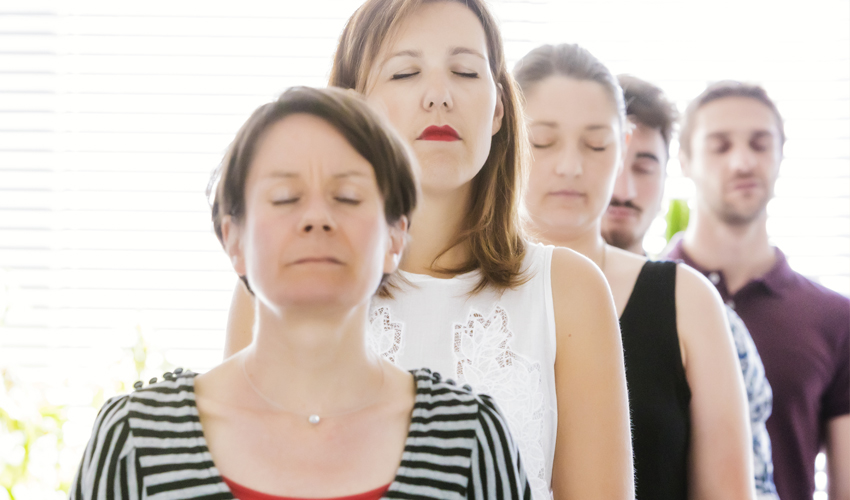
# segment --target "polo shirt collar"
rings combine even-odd
[[[785,254],[777,247],[773,247],[776,259],[774,264],[770,270],[761,277],[750,281],[750,283],[756,282],[760,282],[772,293],[778,295],[787,287],[792,284],[795,274],[789,265]],[[669,255],[673,259],[680,260],[689,266],[695,269],[705,276],[713,274],[717,276],[722,276],[722,271],[708,269],[697,264],[687,253],[684,248],[684,241],[681,237],[674,245]]]

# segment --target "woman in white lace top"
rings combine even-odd
[[[626,499],[634,495],[628,412],[621,342],[613,303],[603,276],[589,260],[569,250],[530,244],[522,233],[519,208],[526,160],[524,127],[515,86],[507,70],[500,34],[493,18],[482,1],[368,0],[349,20],[336,53],[330,84],[363,92],[409,142],[421,166],[422,198],[411,223],[410,242],[391,292],[374,300],[371,315],[374,348],[402,367],[426,365],[461,384],[468,382],[494,397],[505,413],[523,459],[535,499],[546,500],[552,492],[557,499]],[[250,343],[254,304],[240,284],[235,294],[228,332],[227,355]]]

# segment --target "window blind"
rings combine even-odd
[[[204,186],[235,131],[253,109],[292,85],[324,85],[339,32],[360,1],[226,3],[193,1],[129,3],[89,0],[41,1],[3,4],[0,27],[0,262],[6,287],[13,287],[3,329],[2,361],[24,367],[91,366],[92,346],[127,346],[141,328],[166,352],[170,363],[206,368],[218,362],[234,275],[211,231]],[[578,41],[618,72],[628,72],[659,84],[682,108],[709,80],[736,78],[762,83],[775,98],[786,120],[788,140],[776,198],[770,206],[770,234],[799,271],[844,294],[850,293],[850,177],[847,166],[850,137],[850,72],[846,2],[825,0],[808,3],[804,12],[757,0],[743,3],[735,15],[727,15],[731,2],[539,1],[494,1],[493,7],[502,24],[510,64],[541,42]],[[667,197],[688,196],[693,188],[678,175],[675,154],[671,161]],[[659,247],[663,227],[660,218],[647,245]]]
[[[220,362],[230,295],[236,279],[212,231],[204,190],[210,175],[236,131],[252,110],[292,85],[324,86],[340,31],[361,0],[267,1],[182,1],[31,0],[0,2],[0,369],[12,370],[18,378],[65,390],[51,393],[54,400],[82,407],[91,404],[93,388],[107,380],[128,380],[141,356],[149,367],[187,366],[201,372]],[[769,206],[771,239],[785,251],[793,268],[844,294],[850,294],[850,30],[850,4],[842,0],[812,0],[801,6],[759,0],[678,2],[670,0],[502,0],[490,2],[502,26],[509,65],[541,43],[579,42],[619,73],[627,72],[660,85],[681,109],[712,80],[734,78],[763,83],[785,117],[788,140],[775,198]],[[674,146],[666,197],[687,197],[694,191],[678,170]],[[65,436],[78,447],[85,443],[93,415],[70,419],[78,437]],[[647,244],[650,250],[662,247],[663,222],[659,216]],[[71,454],[67,470],[73,472],[78,456]]]

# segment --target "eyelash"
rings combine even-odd
[[[340,197],[337,197],[334,199],[342,203],[353,205],[359,205],[361,201],[357,199]]]
[[[392,75],[391,79],[394,80],[399,80],[411,77],[416,75],[420,73],[418,72],[413,72],[411,73],[404,73],[396,74]]]
[[[272,205],[276,206],[292,204],[298,202],[301,198],[288,198],[290,199],[278,200],[272,201]],[[358,199],[339,197],[335,197],[334,199],[339,202],[352,205],[359,205],[362,201]]]
[[[418,70],[417,72],[405,73],[401,73],[392,75],[391,80],[399,80],[408,78],[419,74]],[[476,72],[452,72],[456,75],[464,78],[477,79],[480,75]]]

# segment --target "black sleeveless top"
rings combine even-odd
[[[687,471],[690,429],[691,425],[689,407],[691,396],[682,361],[676,323],[675,285],[676,273],[676,262],[647,262],[641,269],[630,297],[620,319],[630,406],[635,467],[636,495],[637,500],[687,499]]]

